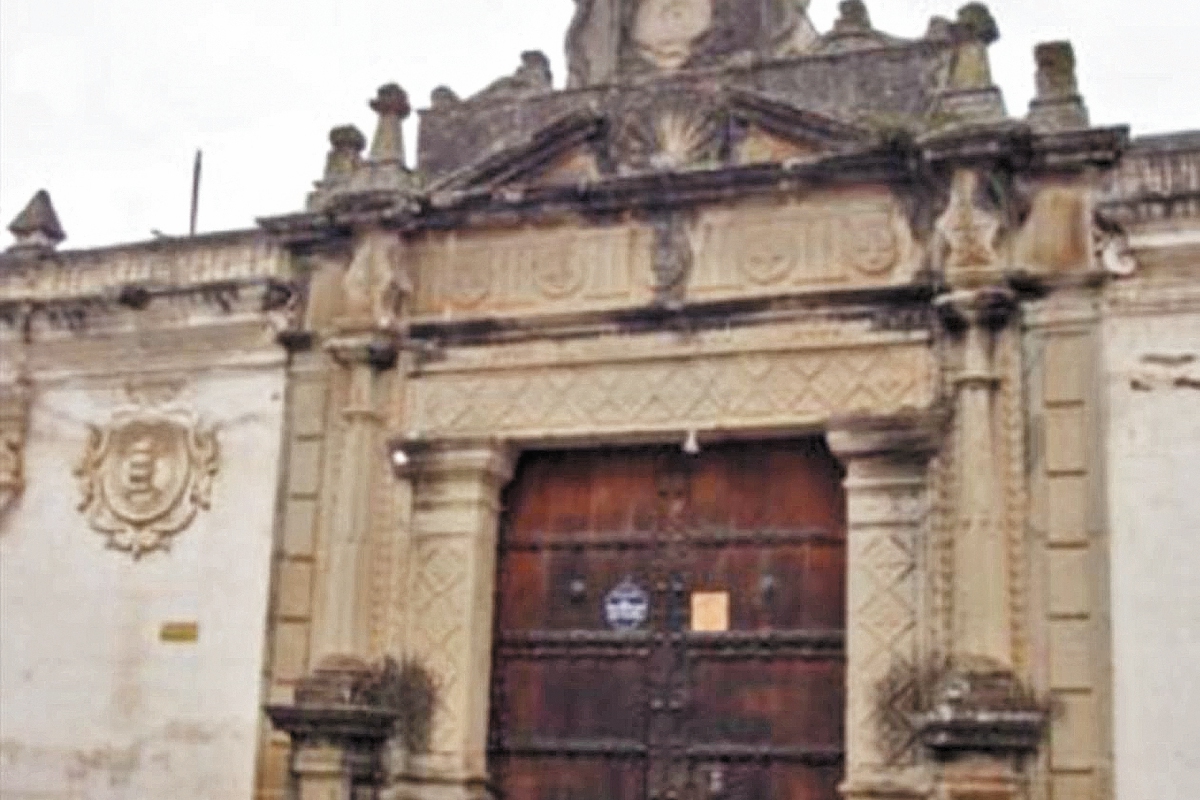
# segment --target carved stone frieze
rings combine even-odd
[[[518,231],[499,229],[460,234],[434,234],[410,246],[416,290],[413,310],[417,317],[443,318],[476,314],[586,311],[645,305],[666,299],[710,300],[791,292],[898,285],[912,281],[921,256],[901,205],[885,190],[842,195],[823,195],[785,204],[720,207],[701,212],[695,220],[680,215],[651,223],[582,228],[531,227]]]
[[[561,435],[585,435],[756,426],[818,424],[835,414],[891,415],[909,409],[924,409],[933,402],[935,365],[927,344],[901,338],[889,345],[819,349],[737,350],[714,346],[710,352],[696,349],[670,357],[628,357],[637,344],[610,343],[622,352],[611,352],[606,361],[513,365],[508,369],[451,371],[440,369],[413,378],[409,396],[408,435],[433,438],[500,434],[516,438]]]
[[[698,228],[698,257],[688,294],[698,297],[769,293],[840,286],[849,287],[899,283],[911,280],[916,268],[916,246],[900,205],[886,193],[866,194],[842,198],[818,198],[772,207],[720,209],[702,214]]]
[[[481,311],[582,310],[648,302],[652,296],[651,252],[654,234],[649,227],[631,225],[588,229],[533,228],[522,231],[487,231],[465,235],[432,236],[412,248],[417,286],[415,308],[416,315],[443,316]]]
[[[189,525],[199,511],[209,506],[213,481],[219,467],[219,449],[215,430],[203,428],[195,412],[175,405],[146,402],[116,411],[105,425],[91,425],[85,452],[75,471],[82,495],[79,507],[92,527],[107,537],[109,547],[131,553],[135,559],[153,551],[169,549],[171,539]]]

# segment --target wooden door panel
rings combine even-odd
[[[695,659],[691,667],[691,709],[688,731],[688,741],[698,744],[770,745],[827,755],[840,749],[843,736],[844,674],[842,664],[832,659],[811,660],[795,658],[765,660],[751,657],[747,658],[715,658]]]
[[[561,749],[579,748],[603,740],[641,741],[645,736],[647,701],[644,684],[645,666],[642,659],[618,656],[613,658],[579,656],[576,648],[568,658],[542,654],[506,662],[498,679],[502,682],[507,703],[507,718],[505,722],[505,743],[510,747],[537,741],[562,743]]]
[[[629,756],[571,757],[568,766],[547,770],[546,759],[536,754],[518,756],[506,756],[493,760],[492,769],[501,779],[505,798],[525,800],[619,800],[644,796],[645,774],[645,757]]]
[[[637,531],[651,531],[655,528],[658,498],[655,475],[657,452],[646,450],[618,451],[532,453],[521,460],[519,477],[506,494],[507,531],[514,541],[537,542],[549,535],[565,533],[586,539],[591,534]]]
[[[753,534],[737,539],[727,535],[707,539],[701,534],[695,538],[692,591],[726,591],[729,596],[731,630],[795,630],[806,629],[839,630],[844,628],[844,595],[845,591],[844,542],[826,536],[818,531],[774,531]]]
[[[742,760],[699,761],[694,768],[690,797],[726,800],[761,800],[765,798],[778,798],[782,800],[827,800],[838,797],[837,787],[841,780],[841,769],[836,766],[781,762],[765,764],[755,758]]]
[[[796,441],[726,445],[710,459],[702,454],[696,461],[690,484],[691,516],[697,526],[749,531],[765,528],[820,530],[845,538],[845,503],[841,485],[840,467],[818,440]]]
[[[845,513],[838,466],[818,439],[715,446],[690,459],[673,447],[528,455],[506,495],[498,567],[490,759],[497,793],[513,800],[650,800],[715,797],[731,800],[835,800],[842,748],[845,549]],[[606,611],[606,599],[616,586],[632,587],[646,609],[635,629],[618,629]],[[709,610],[702,632],[692,630],[691,603],[695,592],[714,593],[700,600],[728,602],[728,618]]]
[[[649,547],[628,539],[620,546],[510,550],[505,561],[505,570],[498,576],[501,593],[506,599],[499,609],[499,630],[507,632],[539,630],[607,630],[603,609],[604,596],[615,586],[628,578],[640,586],[651,586]]]

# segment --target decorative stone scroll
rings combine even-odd
[[[848,199],[824,198],[774,207],[745,207],[708,212],[702,217],[697,233],[697,261],[689,290],[690,297],[768,293],[819,288],[888,285],[909,280],[915,268],[914,242],[900,207],[886,194]]]
[[[650,301],[652,294],[651,254],[655,233],[648,227],[622,226],[580,230],[562,228],[494,231],[460,236],[432,237],[414,248],[418,288],[415,313],[421,315],[467,314],[481,310],[510,312],[581,310]]]
[[[130,552],[136,560],[151,551],[169,549],[171,538],[189,525],[200,509],[209,507],[212,483],[218,468],[218,446],[215,431],[202,429],[195,414],[184,409],[148,407],[118,410],[104,427],[92,426],[84,454],[76,470],[82,496],[79,507],[95,530],[107,536],[109,548]]]

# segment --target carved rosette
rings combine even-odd
[[[105,427],[91,426],[86,450],[76,470],[82,495],[79,507],[92,527],[107,537],[109,548],[129,552],[136,559],[151,551],[169,549],[171,538],[189,526],[200,509],[209,507],[212,483],[218,468],[218,446],[215,430],[202,430],[195,414],[182,409],[138,409],[117,411]]]

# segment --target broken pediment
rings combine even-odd
[[[503,187],[577,186],[616,177],[659,172],[681,172],[749,165],[782,164],[814,160],[869,148],[876,139],[870,131],[823,114],[796,108],[764,95],[743,90],[705,92],[674,89],[625,99],[609,109],[565,115],[529,136],[499,148],[451,174],[434,186],[435,191],[497,190]]]

